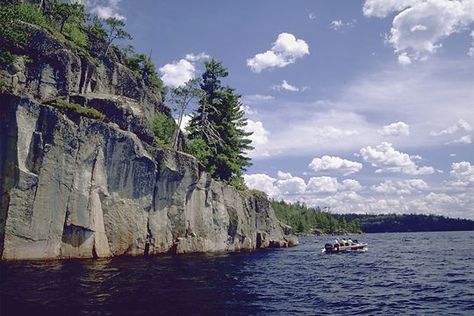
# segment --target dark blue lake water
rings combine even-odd
[[[0,263],[1,315],[145,315],[355,315],[359,314],[390,315],[398,314],[409,315],[474,315],[474,232],[371,234],[356,236],[359,240],[369,242],[368,252],[333,255],[324,255],[319,251],[325,242],[334,239],[327,237],[302,237],[300,246],[294,248],[221,255],[192,255],[172,257],[118,258],[107,260],[84,260],[18,263]]]

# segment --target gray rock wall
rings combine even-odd
[[[0,252],[2,260],[101,257],[150,254],[248,250],[267,247],[284,247],[298,243],[289,228],[277,220],[268,200],[234,188],[211,179],[194,158],[183,153],[159,149],[142,142],[134,133],[120,129],[116,124],[99,122],[81,117],[68,117],[52,108],[24,99],[5,94],[0,96]]]

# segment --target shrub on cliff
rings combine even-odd
[[[174,133],[176,125],[172,118],[162,113],[157,113],[153,120],[153,130],[155,137],[156,142],[160,145],[166,147],[171,147]]]
[[[11,4],[9,5],[4,5],[0,6],[0,39],[2,38],[6,39],[9,43],[13,43],[16,48],[21,48],[25,46],[29,38],[29,34],[25,28],[14,22],[16,21],[20,21],[40,26],[46,28],[49,26],[48,20],[38,8],[30,4]]]
[[[126,65],[140,78],[144,81],[147,86],[154,92],[164,94],[164,88],[162,80],[158,77],[155,66],[149,57],[143,54],[133,54],[125,57]]]
[[[15,48],[25,48],[31,39],[29,30],[27,26],[17,22],[23,22],[41,27],[46,30],[56,38],[61,41],[66,43],[78,50],[80,54],[91,59],[90,55],[88,51],[89,48],[87,36],[82,27],[86,23],[85,19],[86,15],[84,6],[77,3],[68,4],[52,1],[44,8],[40,8],[36,5],[23,3],[19,4],[8,4],[0,6],[0,39],[3,38]]]
[[[80,115],[86,117],[102,121],[105,119],[105,115],[101,112],[93,108],[85,107],[81,105],[63,100],[59,99],[51,103],[51,107],[52,106],[56,108],[60,111],[64,113],[75,113]]]

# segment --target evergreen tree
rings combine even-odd
[[[53,15],[55,19],[59,21],[60,33],[64,34],[64,28],[67,22],[72,20],[76,20],[76,23],[82,23],[86,15],[84,5],[76,2],[72,3],[59,3],[53,2],[52,10],[51,14]]]
[[[234,89],[223,85],[220,80],[229,74],[220,62],[213,59],[205,63],[206,69],[202,76],[201,88],[203,94],[200,100],[200,105],[190,123],[189,131],[190,151],[205,164],[211,174],[216,178],[227,181],[238,187],[243,187],[242,174],[246,167],[250,166],[250,159],[245,154],[252,149],[248,137],[252,134],[244,130],[247,123],[240,101],[240,95],[236,94]]]

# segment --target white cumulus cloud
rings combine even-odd
[[[459,131],[463,131],[468,132],[472,131],[472,127],[469,123],[462,119],[460,119],[456,124],[448,127],[438,132],[431,132],[430,135],[434,136],[449,135],[453,134]]]
[[[249,175],[245,174],[244,177],[244,181],[248,188],[258,190],[265,192],[268,196],[272,198],[276,198],[280,196],[280,192],[278,188],[274,184],[277,180],[265,174],[253,174]]]
[[[364,160],[371,163],[375,167],[380,168],[375,172],[399,172],[411,175],[425,175],[434,173],[435,171],[433,167],[418,167],[408,154],[400,152],[394,149],[391,143],[383,142],[379,145],[374,147],[368,146],[361,149],[360,153]]]
[[[279,178],[276,182],[276,186],[281,193],[284,194],[303,194],[306,190],[306,185],[305,181],[301,178],[292,176],[291,173],[285,173],[281,171],[278,171],[278,178]]]
[[[269,133],[264,127],[262,121],[255,121],[248,119],[247,124],[244,128],[246,132],[252,132],[252,135],[249,136],[249,138],[252,142],[251,144],[254,148],[250,154],[251,157],[260,156],[269,156],[268,150],[266,152],[265,146],[268,142]]]
[[[89,7],[91,12],[95,14],[99,17],[103,19],[111,18],[115,18],[121,20],[126,20],[125,16],[120,14],[120,9],[119,5],[121,0],[84,0],[86,1],[79,1]]]
[[[332,177],[324,176],[320,177],[314,177],[310,178],[309,182],[308,182],[306,190],[309,192],[316,193],[334,193],[338,191],[339,184],[336,178]]]
[[[207,54],[203,52],[202,52],[198,54],[194,54],[192,53],[186,54],[185,59],[191,62],[195,62],[205,60],[210,58],[211,57]]]
[[[265,174],[258,174],[244,175],[244,179],[245,183],[250,189],[254,189],[262,191],[266,193],[273,198],[281,198],[285,195],[305,194],[306,188],[306,184],[304,180],[299,177],[293,176],[289,173],[278,171],[278,180]]]
[[[263,53],[256,54],[253,58],[247,59],[247,64],[253,72],[258,73],[266,69],[277,68],[281,68],[296,62],[296,60],[301,58],[309,54],[309,45],[302,39],[297,39],[293,34],[287,33],[280,33],[278,36],[271,49]]]
[[[446,143],[446,145],[455,144],[471,144],[472,142],[471,136],[470,135],[466,135],[456,139],[455,139],[451,141]]]
[[[351,179],[347,179],[343,180],[339,187],[342,191],[358,191],[362,190],[363,187],[362,186],[357,180]]]
[[[397,123],[392,123],[388,125],[383,126],[382,130],[377,131],[382,135],[385,136],[408,136],[409,134],[409,125],[403,122],[395,122]]]
[[[366,0],[363,6],[363,12],[365,16],[372,17],[376,17],[383,18],[394,12],[397,12],[407,8],[408,7],[420,1],[418,0]]]
[[[428,184],[424,180],[418,179],[410,179],[408,180],[402,180],[396,181],[390,180],[386,180],[378,185],[376,187],[375,185],[370,188],[377,193],[392,194],[394,193],[399,194],[409,194],[420,191],[428,189]]]
[[[412,62],[411,58],[410,58],[406,52],[403,52],[398,55],[398,62],[402,65],[410,65]]]
[[[159,69],[163,83],[168,87],[175,88],[183,85],[187,82],[195,77],[196,73],[196,68],[195,63],[202,60],[210,58],[206,53],[201,53],[196,55],[191,53],[185,56],[185,58],[173,62],[165,65]]]
[[[252,104],[266,102],[276,99],[273,96],[269,95],[253,94],[255,95],[245,95],[242,97],[242,101],[245,103],[250,103]]]
[[[352,161],[340,158],[341,157],[331,156],[326,155],[320,158],[314,158],[310,164],[309,163],[309,168],[316,172],[327,171],[333,171],[341,173],[345,176],[351,174],[358,172],[362,169],[362,164],[357,162]]]
[[[449,182],[449,185],[462,187],[474,185],[474,165],[471,165],[471,163],[466,161],[461,161],[463,162],[453,163],[451,166],[450,176],[455,180]]]
[[[394,52],[399,56],[399,62],[403,64],[410,64],[412,59],[419,60],[423,60],[435,53],[441,47],[444,40],[452,35],[466,30],[474,21],[474,1],[470,0],[368,0],[364,2],[363,11],[366,16],[385,17],[392,13],[396,13],[392,25],[387,41],[394,48]]]
[[[273,86],[272,89],[274,90],[281,91],[283,90],[292,92],[296,92],[300,91],[300,88],[296,87],[297,86],[292,85],[285,80],[283,80],[281,84]]]
[[[306,188],[306,193],[321,194],[330,194],[338,192],[349,192],[360,191],[362,188],[361,184],[357,180],[351,179],[347,179],[339,182],[337,178],[333,177],[325,176],[319,177],[311,177],[308,182]]]
[[[350,21],[345,22],[341,20],[334,20],[329,24],[329,28],[335,31],[343,32],[348,29],[354,27],[357,22],[355,19]]]
[[[472,45],[469,50],[467,54],[468,56],[473,57],[474,57],[474,31],[472,31],[470,35],[472,39]]]

